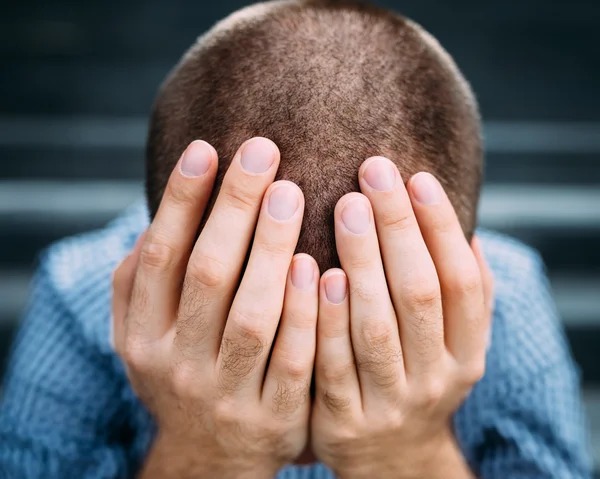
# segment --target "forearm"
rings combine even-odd
[[[202,450],[201,446],[190,447],[177,441],[173,441],[159,434],[141,471],[138,479],[202,479],[207,478],[232,479],[273,479],[276,471],[270,471],[256,467],[251,467],[235,464],[233,460],[227,461],[220,460]]]

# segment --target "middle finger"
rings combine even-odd
[[[389,294],[379,248],[371,207],[367,198],[358,193],[350,193],[343,197],[335,207],[335,229],[337,250],[342,267],[348,278],[350,305],[350,325],[352,342],[361,389],[364,404],[388,395],[392,391],[397,391],[404,376],[404,369],[397,322]]]
[[[220,385],[227,394],[247,388],[260,399],[266,363],[282,312],[286,280],[300,231],[304,208],[304,198],[298,186],[288,181],[278,181],[270,187],[265,197],[247,267],[229,313],[222,339],[216,366],[220,381]]]

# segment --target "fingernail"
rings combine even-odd
[[[425,205],[433,205],[438,204],[441,200],[441,186],[437,180],[430,173],[423,172],[415,174],[411,181],[411,188],[413,195],[417,201]]]
[[[241,156],[241,163],[244,170],[250,173],[260,174],[265,172],[269,169],[273,162],[275,152],[272,144],[269,140],[262,138],[255,138],[245,144],[242,149]]]
[[[299,200],[297,188],[289,184],[285,184],[278,185],[270,194],[268,205],[268,211],[271,217],[279,221],[284,221],[290,219],[294,214],[298,208]]]
[[[187,177],[198,177],[204,174],[208,171],[213,154],[213,149],[204,141],[197,140],[190,144],[184,153],[180,166],[181,173]]]
[[[370,213],[369,208],[364,199],[358,199],[358,198],[348,202],[345,206],[341,214],[342,221],[348,230],[353,233],[358,235],[366,233],[370,224]]]
[[[345,300],[347,292],[347,284],[346,275],[339,273],[335,274],[332,274],[326,277],[325,282],[325,291],[328,301],[333,304],[341,304]]]
[[[308,289],[313,284],[315,275],[314,272],[314,263],[309,257],[303,256],[299,256],[294,259],[292,264],[291,279],[294,286],[300,289]]]
[[[384,158],[377,158],[370,161],[363,174],[363,177],[370,187],[378,191],[389,191],[395,186],[396,180],[395,170],[390,161]]]

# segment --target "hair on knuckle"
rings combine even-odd
[[[365,372],[371,377],[375,384],[383,389],[393,388],[398,383],[399,377],[399,365],[403,362],[402,351],[398,348],[393,348],[388,347],[377,350],[367,350],[360,348],[356,355],[356,364],[357,370]]]
[[[309,399],[310,383],[306,380],[283,380],[278,378],[276,390],[272,398],[273,412],[278,418],[285,419],[289,419],[302,407],[306,404]]]
[[[234,339],[223,337],[220,352],[222,358],[221,371],[225,383],[233,383],[246,380],[255,370],[266,349],[266,344],[259,337],[251,337],[239,336]]]
[[[321,391],[320,396],[322,403],[329,412],[333,414],[337,414],[344,413],[350,409],[351,405],[351,401],[349,397],[344,396],[337,394],[325,389]]]

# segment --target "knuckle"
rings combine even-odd
[[[264,337],[265,333],[264,330],[265,320],[263,312],[256,312],[248,310],[249,311],[236,311],[232,312],[228,322],[231,321],[233,327],[235,328],[238,344],[247,344],[252,346],[252,350],[259,346],[264,346]]]
[[[175,186],[171,180],[167,186],[166,191],[164,196],[170,200],[176,207],[180,207],[188,209],[195,207],[198,202],[198,193],[201,191],[196,187],[192,187],[179,180]]]
[[[287,241],[282,238],[278,238],[274,235],[262,239],[259,243],[255,245],[255,248],[259,249],[265,256],[270,257],[278,257],[291,254],[294,244],[289,238]]]
[[[336,385],[344,384],[355,373],[356,365],[353,358],[350,360],[333,365],[326,363],[318,363],[318,373],[325,384]]]
[[[177,320],[177,331],[178,335],[183,332],[195,332],[194,337],[201,337],[207,334],[210,329],[210,324],[206,317],[205,307],[210,303],[206,296],[202,290],[192,285],[188,281],[184,281],[180,303],[179,314]]]
[[[276,420],[266,421],[261,427],[258,434],[260,443],[269,444],[269,447],[273,449],[276,456],[284,457],[288,455],[291,449],[291,445],[287,436],[289,426],[286,421],[277,420],[281,418],[273,418]]]
[[[292,415],[307,403],[309,398],[310,384],[306,379],[293,380],[277,380],[277,387],[272,399],[272,410],[276,417],[284,419],[290,418]]]
[[[311,369],[310,365],[305,362],[294,360],[288,360],[286,366],[286,377],[295,382],[300,381],[305,381],[308,375],[310,375]]]
[[[440,378],[429,378],[423,382],[417,390],[417,394],[415,400],[417,407],[424,410],[433,410],[438,406],[445,396],[446,388],[445,382]]]
[[[463,385],[469,387],[476,383],[484,377],[485,371],[485,359],[482,354],[482,357],[470,361],[466,364],[462,366],[461,381]]]
[[[379,222],[380,226],[389,231],[394,232],[401,232],[406,230],[411,227],[416,226],[416,220],[414,216],[406,213],[399,213],[393,210],[381,215]]]
[[[302,304],[294,305],[290,304],[285,312],[284,310],[286,326],[292,329],[300,331],[316,331],[317,319],[318,312],[316,309],[312,312],[310,308],[306,308],[306,304]]]
[[[438,234],[443,235],[447,234],[451,232],[454,225],[453,217],[440,211],[438,214],[434,214],[430,219],[430,227],[432,231]]]
[[[481,276],[478,269],[475,267],[466,267],[449,282],[448,287],[452,294],[463,296],[469,296],[480,291],[483,291]]]
[[[221,349],[222,363],[221,368],[223,376],[221,382],[221,386],[226,392],[234,387],[234,383],[246,379],[256,368],[260,360],[264,355],[268,345],[266,340],[262,339],[264,334],[261,327],[255,322],[245,319],[241,320],[238,318],[235,326],[236,332],[234,337],[224,337],[221,343]]]
[[[246,188],[245,188],[243,183],[238,184],[236,183],[228,183],[221,188],[221,193],[226,201],[227,205],[234,209],[246,212],[256,210],[259,203],[260,196]]]
[[[353,270],[358,271],[370,271],[373,267],[374,261],[373,257],[364,253],[368,250],[364,249],[362,251],[357,249],[357,250],[352,251],[347,260],[348,266],[349,267],[344,270],[349,271]]]
[[[167,242],[159,240],[156,236],[148,241],[146,241],[142,247],[140,254],[140,264],[150,271],[168,271],[174,267],[176,260],[176,252],[173,246],[169,245]]]
[[[210,338],[211,333],[214,334],[208,310],[212,302],[201,288],[197,288],[185,279],[181,295],[179,311],[176,323],[176,330],[175,345],[183,357],[190,360],[194,360],[203,356],[206,352],[206,346],[205,341]]]
[[[398,384],[399,378],[399,370],[398,366],[402,361],[402,352],[398,349],[387,348],[377,351],[366,351],[362,348],[357,348],[356,358],[357,370],[362,371],[368,374],[376,385],[383,389],[392,389]]]
[[[376,318],[372,319],[366,318],[362,323],[359,329],[359,334],[362,341],[369,350],[377,352],[387,348],[391,342],[394,334],[397,334],[394,329],[390,321],[387,321]]]
[[[152,355],[152,351],[150,351],[150,347],[128,337],[124,342],[122,357],[129,368],[139,373],[147,372],[150,368]]]
[[[377,293],[367,284],[363,282],[359,281],[354,281],[350,286],[350,295],[355,297],[357,299],[366,304],[372,304],[376,302],[377,298]]]
[[[171,381],[173,390],[176,396],[181,398],[195,395],[194,394],[194,387],[198,380],[198,372],[195,370],[183,364],[179,364],[171,370]]]
[[[394,389],[398,383],[399,378],[396,370],[393,366],[394,361],[390,359],[380,361],[374,360],[371,358],[364,358],[357,361],[357,368],[369,374],[370,378],[377,387],[382,390],[387,390]]]
[[[327,433],[326,439],[322,445],[325,451],[325,455],[337,458],[348,466],[358,466],[357,461],[359,461],[355,453],[355,446],[359,445],[362,441],[361,440],[364,433],[363,428],[358,426],[351,421],[346,421],[350,424],[340,424],[333,430]]]
[[[438,301],[440,296],[439,289],[434,287],[427,287],[427,288],[416,290],[411,297],[413,305],[420,311],[427,310],[434,306]]]
[[[235,404],[231,401],[222,399],[215,403],[212,408],[212,418],[216,426],[220,428],[228,428],[232,425],[239,423],[238,411]]]
[[[326,389],[322,389],[319,396],[322,404],[330,413],[334,414],[338,414],[346,412],[350,409],[351,405],[351,400],[346,396],[340,395]]]
[[[196,286],[212,289],[222,286],[226,283],[227,273],[227,266],[220,260],[207,255],[198,255],[193,258],[188,267],[186,279],[192,282]]]
[[[408,283],[404,289],[404,298],[409,310],[418,313],[429,310],[437,304],[441,297],[440,289],[437,280],[432,280],[428,278],[415,278]]]

